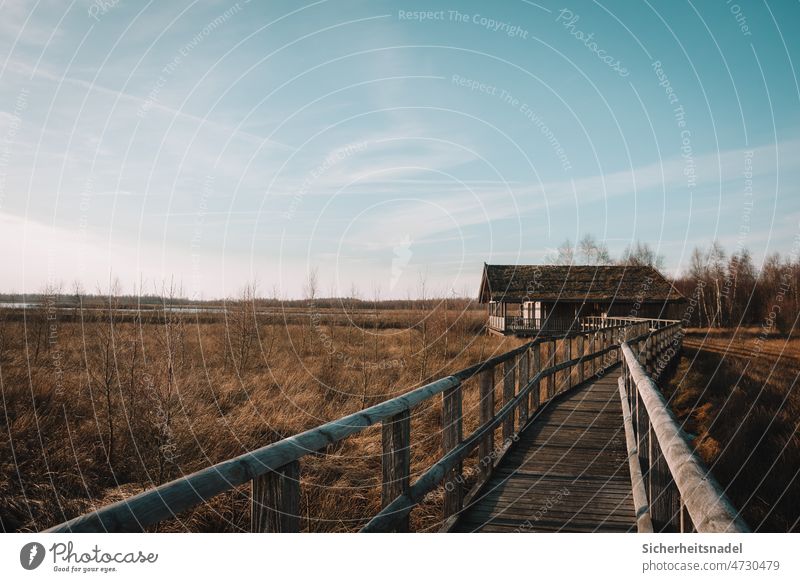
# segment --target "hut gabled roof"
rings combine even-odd
[[[647,266],[543,265],[485,265],[479,295],[480,303],[492,301],[518,302],[523,300],[540,301],[624,301],[653,302],[680,301],[685,298],[654,268]]]

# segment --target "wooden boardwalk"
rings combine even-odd
[[[562,531],[567,532],[636,532],[630,473],[626,451],[624,427],[617,381],[619,369],[615,368],[600,379],[576,388],[545,405],[519,435],[519,441],[513,445],[482,489],[461,513],[453,531],[468,532]]]

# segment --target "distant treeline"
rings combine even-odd
[[[268,298],[255,296],[244,299],[240,296],[224,299],[217,299],[208,301],[192,300],[182,297],[138,296],[121,294],[114,296],[114,309],[140,309],[144,311],[154,311],[165,308],[194,308],[198,310],[221,310],[232,305],[237,305],[245,301],[252,304],[256,310],[305,309],[372,310],[431,310],[442,307],[445,302],[448,309],[457,310],[479,308],[477,299],[451,296],[447,297],[431,297],[427,299],[364,299],[348,297],[331,297],[292,299]],[[57,292],[53,293],[19,294],[6,293],[0,295],[0,304],[23,304],[41,308],[54,307],[60,309],[107,309],[110,296],[99,294],[76,295]]]
[[[800,310],[800,258],[795,252],[786,258],[775,252],[767,256],[760,268],[755,265],[748,249],[742,249],[728,256],[719,243],[713,242],[708,249],[695,248],[691,258],[689,270],[675,281],[676,286],[692,305],[690,324],[702,327],[735,327],[743,325],[758,325],[768,331],[775,328],[785,334],[796,327]]]
[[[742,247],[729,256],[718,242],[714,240],[708,248],[695,248],[691,256],[689,268],[674,281],[676,287],[689,301],[686,312],[687,325],[701,327],[730,327],[758,325],[768,332],[775,330],[786,333],[796,327],[800,310],[800,257],[795,250],[787,258],[776,252],[767,256],[761,266],[756,266],[748,250]],[[664,258],[646,243],[636,242],[629,246],[618,259],[614,259],[605,244],[596,240],[592,235],[586,235],[576,245],[567,240],[546,258],[547,262],[558,264],[623,265],[647,265],[664,272]]]

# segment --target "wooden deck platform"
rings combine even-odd
[[[630,475],[626,452],[624,428],[617,382],[619,372],[616,367],[599,380],[576,388],[544,406],[519,435],[519,441],[513,445],[482,489],[462,512],[453,530],[459,532],[553,532],[636,532]]]

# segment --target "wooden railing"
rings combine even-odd
[[[505,325],[506,319],[504,316],[490,315],[489,318],[489,327],[494,330],[503,331],[505,330]]]
[[[566,333],[591,330],[612,327],[627,326],[648,321],[652,329],[659,329],[677,322],[673,320],[632,317],[621,317],[589,316],[577,318],[558,317],[531,318],[519,316],[503,316],[489,315],[489,328],[498,331],[520,333],[542,332],[555,333]]]
[[[598,328],[612,326],[625,326],[637,323],[648,322],[649,326],[651,330],[660,329],[680,322],[677,320],[624,316],[584,316],[580,320],[585,329]]]
[[[574,318],[529,318],[518,316],[506,316],[504,326],[505,331],[520,332],[534,332],[541,331],[553,333],[566,333],[580,329],[580,324],[578,320]]]
[[[672,323],[640,335],[628,333],[625,340],[621,345],[623,372],[619,380],[632,480],[634,503],[640,531],[745,532],[749,529],[700,458],[693,452],[686,435],[670,410],[668,405],[653,379],[659,377],[673,362],[680,350],[683,334],[679,323]]]
[[[251,505],[251,530],[259,532],[291,532],[300,530],[300,460],[306,455],[320,451],[377,423],[382,423],[382,509],[361,531],[408,531],[410,511],[429,493],[444,483],[443,515],[446,526],[491,473],[513,440],[514,436],[544,402],[618,363],[620,341],[634,334],[647,333],[651,326],[645,321],[572,333],[560,338],[539,338],[513,350],[474,365],[400,396],[256,450],[225,461],[58,525],[47,531],[67,532],[138,531],[179,514],[233,488],[252,482]],[[441,395],[443,456],[412,484],[410,480],[411,412],[417,405]],[[479,427],[467,437],[463,435],[462,399],[464,388],[476,383],[480,394]],[[465,491],[467,481],[463,469],[463,461],[476,450],[479,474],[471,491]],[[502,401],[498,410],[494,401],[495,381],[499,368],[502,379]],[[494,444],[495,430],[501,426],[502,444]],[[563,361],[557,361],[557,343],[562,345]]]

